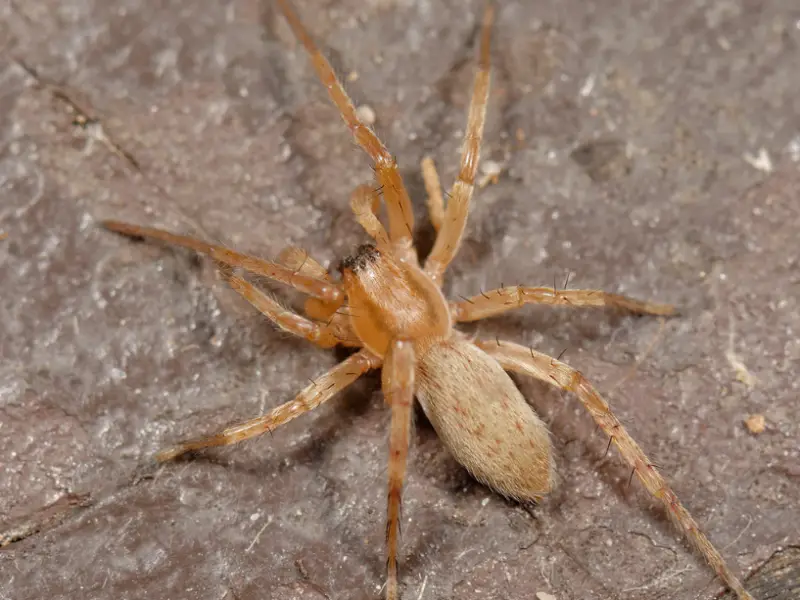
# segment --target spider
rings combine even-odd
[[[650,460],[612,412],[607,403],[581,373],[554,358],[509,341],[472,341],[453,325],[478,320],[531,304],[578,307],[611,307],[638,314],[675,315],[674,307],[594,290],[560,290],[548,287],[505,286],[461,301],[447,301],[441,291],[445,271],[458,252],[464,234],[479,160],[490,83],[490,38],[495,11],[490,1],[486,6],[480,32],[478,68],[474,81],[458,175],[445,204],[434,162],[427,157],[422,164],[429,214],[436,236],[432,251],[421,264],[412,241],[414,226],[411,203],[396,162],[376,134],[360,118],[337,76],[287,1],[277,0],[285,19],[309,55],[318,76],[356,141],[372,160],[377,187],[358,186],[349,201],[356,220],[373,240],[340,263],[340,281],[300,248],[288,247],[272,262],[168,231],[112,221],[102,223],[108,229],[135,238],[150,238],[190,249],[212,258],[226,282],[280,329],[326,349],[340,345],[358,350],[303,389],[296,398],[259,417],[229,427],[211,436],[185,441],[157,453],[156,460],[167,461],[191,451],[237,443],[273,430],[329,400],[370,370],[381,368],[381,385],[391,416],[389,439],[386,541],[387,563],[385,600],[399,599],[398,563],[399,519],[415,396],[445,446],[473,477],[508,498],[526,502],[540,500],[554,486],[554,461],[548,429],[526,402],[506,371],[521,373],[574,393],[650,494],[662,503],[668,515],[724,582],[742,600],[753,600]],[[285,284],[307,295],[303,315],[288,310],[235,272],[240,269]],[[388,230],[377,216],[382,198],[388,217]]]

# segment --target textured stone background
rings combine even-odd
[[[115,217],[200,235],[270,258],[290,242],[333,264],[365,239],[346,209],[349,190],[371,177],[368,161],[352,142],[274,6],[249,0],[218,1],[0,0],[0,230],[11,234],[0,246],[0,531],[9,545],[0,551],[0,599],[356,599],[376,597],[382,581],[387,414],[374,375],[311,415],[257,441],[157,469],[150,458],[163,445],[261,413],[285,400],[338,359],[278,333],[216,280],[212,268],[188,253],[130,241],[97,229],[96,219]],[[484,157],[505,166],[498,182],[477,193],[466,243],[445,286],[451,297],[507,283],[553,284],[571,274],[571,286],[603,288],[678,303],[684,315],[665,324],[596,311],[529,309],[471,328],[483,337],[501,336],[559,354],[594,380],[738,573],[755,569],[782,547],[800,543],[800,457],[798,420],[800,169],[800,7],[791,1],[685,0],[600,3],[530,0],[501,3],[493,52],[495,70]],[[447,455],[427,422],[419,418],[405,496],[402,556],[406,599],[528,599],[543,591],[559,599],[711,599],[721,588],[629,475],[575,399],[520,379],[519,386],[552,427],[563,485],[531,514],[474,483]],[[420,219],[424,218],[423,188],[417,165],[424,153],[434,154],[447,184],[454,175],[472,74],[478,3],[395,0],[299,2],[304,20],[342,75],[353,73],[348,89],[377,113],[377,130],[401,162]],[[767,417],[764,434],[751,436],[741,422],[755,412]],[[429,248],[432,230],[425,225],[419,243]]]

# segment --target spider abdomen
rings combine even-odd
[[[419,358],[417,370],[417,397],[438,435],[454,456],[475,478],[503,495],[520,500],[536,500],[549,492],[553,484],[554,466],[550,436],[546,426],[526,402],[512,380],[496,361],[470,342],[455,337],[433,345]]]

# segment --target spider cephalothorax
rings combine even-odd
[[[385,356],[392,339],[404,339],[418,343],[417,353],[436,341],[448,338],[451,330],[451,319],[447,303],[440,290],[416,264],[396,257],[389,247],[382,250],[372,246],[361,246],[352,261],[352,267],[343,264],[342,283],[347,299],[347,310],[352,328],[366,347],[379,356]]]

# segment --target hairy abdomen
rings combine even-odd
[[[549,433],[545,425],[526,402],[514,383],[497,362],[465,339],[452,339],[433,345],[420,357],[417,372],[417,396],[426,414],[440,437],[454,456],[477,479],[504,495],[521,500],[538,499],[549,491],[553,485],[554,469]]]

